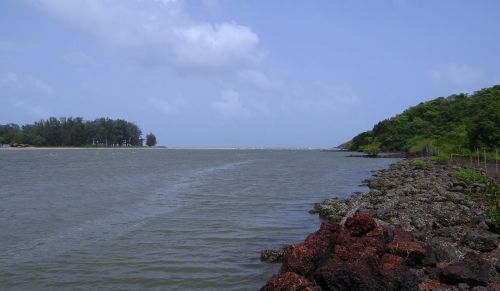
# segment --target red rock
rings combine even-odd
[[[375,257],[361,257],[356,260],[350,260],[344,261],[337,258],[333,257],[324,264],[314,275],[315,281],[319,283],[325,290],[378,290],[373,286],[378,286],[377,281],[381,278],[378,274],[374,274],[381,262]]]
[[[381,269],[382,261],[378,256],[366,256],[351,260],[345,261],[333,257],[323,265],[315,272],[314,277],[315,282],[324,290],[417,290],[418,282],[416,277],[413,273],[409,272],[405,266],[400,265],[396,269],[389,271]]]
[[[284,253],[281,275],[273,277],[263,290],[314,290],[381,290],[426,290],[448,286],[457,282],[465,282],[471,285],[485,285],[488,277],[484,273],[482,267],[476,273],[465,270],[463,265],[448,265],[438,262],[436,269],[435,253],[432,248],[425,249],[420,243],[416,242],[411,234],[400,229],[392,231],[383,226],[377,226],[372,218],[367,213],[357,213],[354,217],[348,218],[344,226],[329,222],[323,223],[318,231],[312,234],[301,244],[287,248]],[[472,261],[487,267],[485,262],[479,262],[477,258],[469,258],[467,262],[473,266]]]
[[[390,253],[404,258],[406,264],[413,266],[420,265],[427,254],[426,251],[422,245],[416,242],[408,241],[401,241],[395,240],[387,245],[387,249]]]
[[[380,226],[378,226],[376,227],[365,235],[367,237],[373,237],[381,240],[384,241],[388,238],[388,231],[386,227]]]
[[[371,237],[357,237],[354,240],[353,238],[348,246],[351,253],[358,255],[380,255],[384,252],[385,248],[385,243],[383,240]]]
[[[398,269],[404,261],[404,259],[398,256],[397,256],[390,254],[384,254],[382,258],[382,269],[386,271]]]
[[[398,241],[414,241],[414,236],[409,232],[403,230],[402,228],[398,227],[393,230],[394,237],[393,240]]]
[[[295,272],[301,275],[306,276],[316,269],[316,265],[322,260],[324,260],[334,247],[335,239],[336,238],[335,231],[338,228],[337,225],[331,222],[324,222],[317,232],[307,237],[304,243],[285,249],[281,272]]]
[[[376,224],[374,220],[369,214],[362,212],[357,212],[353,217],[349,217],[346,221],[345,224],[345,228],[349,230],[352,236],[360,236],[376,228]]]
[[[336,245],[334,248],[333,254],[336,258],[337,257],[342,260],[348,260],[350,257],[350,253],[347,247],[346,247],[342,245]]]
[[[263,291],[272,291],[270,290],[279,291],[311,291],[315,290],[313,285],[304,277],[292,272],[287,272],[281,274],[277,276],[273,276],[269,282],[260,290]]]

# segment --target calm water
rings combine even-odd
[[[272,274],[278,271],[279,265],[259,262],[259,250],[302,241],[307,234],[316,230],[319,222],[318,217],[307,213],[314,203],[333,196],[344,196],[353,191],[365,189],[356,186],[364,179],[370,176],[370,170],[384,168],[395,160],[389,159],[346,158],[344,153],[280,150],[149,150],[145,149],[115,150],[0,150],[0,289],[138,289],[149,288],[183,290],[203,289],[226,290],[258,290]]]

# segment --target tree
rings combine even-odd
[[[391,118],[382,121],[375,125],[372,130],[360,134],[353,138],[350,144],[350,150],[361,150],[367,152],[377,148],[370,145],[375,142],[380,143],[380,151],[399,151],[423,153],[429,151],[435,153],[454,153],[481,148],[493,150],[500,145],[500,85],[480,90],[472,94],[457,94],[446,97],[441,97],[418,104]]]
[[[146,145],[152,147],[150,146],[155,146],[157,143],[155,135],[152,133],[150,133],[146,135]]]
[[[101,146],[142,146],[141,131],[136,124],[121,119],[115,120],[107,118],[100,118],[93,121],[86,121],[79,117],[63,117],[59,119],[51,116],[48,120],[41,120],[32,124],[26,124],[21,127],[15,124],[0,125],[0,140],[4,143],[23,143],[38,146],[84,146],[88,145]]]
[[[373,157],[377,156],[380,151],[380,145],[382,145],[378,142],[373,142],[369,144],[362,147],[361,148],[362,151]]]

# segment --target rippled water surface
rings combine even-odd
[[[259,262],[259,250],[302,241],[307,234],[316,230],[319,223],[318,217],[307,213],[314,203],[333,196],[344,196],[353,191],[365,189],[356,186],[364,179],[370,176],[370,170],[386,168],[394,159],[347,158],[345,153],[281,150],[183,150],[149,149],[105,150],[60,149],[56,150],[0,150],[0,289],[142,289],[149,288],[183,290],[205,289],[222,290],[257,290],[279,269],[279,265]]]

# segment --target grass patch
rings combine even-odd
[[[474,183],[482,183],[486,184],[489,180],[486,176],[474,170],[470,169],[464,169],[466,170],[461,170],[454,173],[455,177],[469,184]]]
[[[410,163],[414,168],[419,169],[423,169],[427,167],[427,163],[423,160],[419,159],[415,159],[417,160],[412,160]]]

